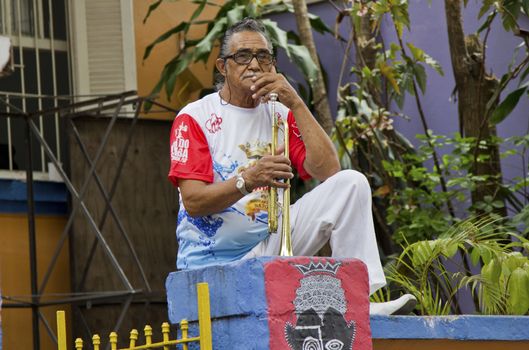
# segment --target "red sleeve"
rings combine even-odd
[[[205,136],[202,130],[196,121],[190,115],[183,114],[176,117],[173,123],[170,138],[170,156],[171,162],[168,177],[171,182],[176,186],[178,185],[178,179],[191,179],[200,180],[211,183],[213,182],[213,177],[212,160],[207,141]]]
[[[289,134],[289,153],[290,159],[292,163],[296,169],[299,175],[302,180],[307,180],[311,178],[311,177],[305,169],[303,165],[305,160],[306,154],[306,149],[299,130],[296,123],[295,118],[290,110],[288,114]]]

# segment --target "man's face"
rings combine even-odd
[[[250,88],[253,84],[251,78],[264,72],[269,72],[273,70],[274,62],[269,62],[268,55],[272,53],[264,36],[256,32],[245,31],[233,34],[229,43],[230,50],[228,55],[230,58],[224,59],[219,71],[225,76],[225,84],[229,84],[233,94],[234,93],[245,95],[252,94]],[[244,57],[248,58],[253,54],[259,57],[252,57],[249,63],[242,63]],[[262,61],[260,64],[258,58]]]

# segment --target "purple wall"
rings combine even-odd
[[[428,85],[426,93],[421,99],[429,128],[437,134],[451,134],[458,130],[457,106],[450,96],[454,88],[454,82],[450,58],[443,1],[432,1],[430,6],[425,0],[409,0],[411,31],[405,31],[404,42],[410,42],[422,49],[440,63],[446,75],[440,76],[432,69],[428,68]],[[498,78],[506,72],[506,67],[511,60],[516,46],[520,43],[521,39],[505,32],[499,19],[496,19],[494,27],[488,38],[487,63],[488,71],[492,71]],[[336,114],[336,89],[340,67],[346,45],[335,40],[329,35],[323,36],[315,33],[315,38],[320,58],[328,75],[329,89],[329,96],[332,106],[332,112]],[[525,94],[516,108],[508,118],[498,126],[498,134],[503,137],[515,135],[523,135],[529,133],[529,98]],[[404,111],[412,120],[408,121],[398,118],[393,125],[415,143],[415,134],[424,133],[414,99],[407,95]],[[470,1],[464,12],[464,25],[466,34],[474,33],[482,22],[477,20],[480,2]],[[320,16],[329,27],[333,28],[337,12],[328,2],[321,2],[309,6],[309,11]],[[508,159],[503,162],[504,171],[507,178],[524,175],[519,159]],[[282,14],[273,17],[285,28],[295,30],[294,14]],[[284,55],[279,55],[280,66],[287,74],[300,80],[300,76]],[[382,34],[387,45],[396,38],[390,19],[383,23]],[[349,21],[346,17],[340,26],[341,33],[347,39],[350,28]],[[527,17],[520,20],[521,27],[529,29],[529,20]],[[350,52],[350,60],[354,62],[354,52]],[[513,83],[510,90],[517,86]]]

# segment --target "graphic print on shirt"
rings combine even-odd
[[[183,207],[178,213],[178,222],[180,223],[185,218],[193,225],[196,227],[209,238],[213,237],[217,232],[224,222],[223,218],[215,218],[211,215],[205,216],[201,216],[193,217],[187,213],[187,212]],[[205,245],[208,245],[212,243],[205,242]]]
[[[185,132],[187,136],[188,128],[187,124],[183,120],[180,125],[175,130],[175,140],[171,146],[171,160],[179,163],[183,164],[187,163],[188,158],[189,142],[190,142],[188,136],[184,137],[181,133]]]
[[[294,121],[291,125],[290,127],[292,131],[293,134],[300,139],[302,139],[302,137],[298,127],[297,128],[297,123]]]
[[[213,134],[221,130],[221,126],[223,119],[215,113],[211,113],[211,118],[207,120],[205,125],[207,130],[209,132]]]
[[[239,162],[231,160],[231,156],[224,154],[220,162],[213,160],[213,168],[214,172],[218,174],[223,181],[225,181],[233,175],[239,167]]]
[[[248,201],[245,206],[245,215],[250,217],[253,221],[260,220],[267,221],[268,219],[268,191],[264,188],[256,188],[255,192],[259,193],[259,196]],[[256,162],[265,154],[269,152],[270,147],[269,143],[263,142],[258,140],[251,143],[249,142],[239,145],[239,148],[245,153],[248,160],[247,166],[238,168],[238,174],[249,168],[255,165]]]

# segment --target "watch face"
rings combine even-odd
[[[246,195],[249,193],[246,188],[245,186],[245,182],[243,177],[242,176],[238,176],[236,183],[236,187],[239,191],[245,195]]]

